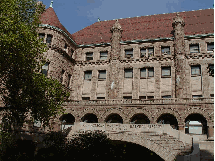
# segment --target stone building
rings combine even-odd
[[[214,135],[214,77],[208,70],[214,68],[214,9],[208,9],[175,13],[162,14],[112,20],[99,21],[71,35],[60,22],[51,5],[41,16],[41,24],[38,30],[39,35],[47,44],[49,48],[45,55],[47,59],[47,63],[43,68],[43,73],[58,80],[67,87],[71,94],[68,102],[63,103],[67,113],[53,121],[55,131],[69,127],[76,122],[101,123],[144,124],[170,124],[173,128],[189,134],[189,130],[185,130],[191,121],[196,121],[201,129],[198,134],[201,139],[213,139]]]

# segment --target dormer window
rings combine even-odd
[[[190,44],[190,53],[199,53],[199,45],[197,44]]]
[[[52,40],[52,35],[48,34],[46,39],[46,43],[47,43],[51,44]]]
[[[90,53],[86,53],[86,60],[88,61],[89,60],[93,60],[93,52],[88,52]]]
[[[207,52],[213,52],[214,50],[214,42],[209,42],[211,43],[207,43]]]
[[[170,47],[161,47],[161,53],[164,55],[170,55],[171,54],[170,51]]]
[[[107,58],[108,52],[107,51],[103,51],[101,52],[100,53],[100,60],[106,60]]]
[[[128,58],[133,58],[133,49],[129,49],[125,50],[125,57]]]

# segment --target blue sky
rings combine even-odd
[[[105,0],[53,0],[53,7],[60,21],[68,31],[72,34],[98,21],[99,17],[101,21],[114,19],[140,16],[157,14],[178,12],[185,11],[197,10],[202,9],[213,8],[214,0],[148,0]],[[41,0],[46,6],[47,9],[50,6],[51,0]]]

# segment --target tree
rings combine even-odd
[[[35,0],[1,0],[0,11],[0,77],[1,81],[0,92],[4,104],[1,108],[1,112],[4,113],[3,125],[2,126],[4,131],[8,132],[12,131],[16,131],[23,126],[23,123],[28,121],[28,117],[30,117],[30,121],[37,120],[41,121],[44,127],[46,126],[50,126],[50,119],[55,117],[58,114],[63,112],[62,104],[69,96],[69,94],[63,86],[56,80],[47,77],[40,73],[42,65],[44,65],[46,61],[43,56],[43,53],[47,50],[46,45],[41,42],[38,37],[37,29],[40,23],[39,19],[41,14],[44,10],[44,7]]]

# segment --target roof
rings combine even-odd
[[[166,38],[173,37],[173,30],[172,25],[173,19],[176,15],[176,13],[169,13],[167,14],[162,14],[145,16],[129,18],[120,19],[118,20],[122,28],[122,41],[141,40],[147,39]],[[112,35],[110,30],[115,22],[115,20],[101,21],[93,24],[71,35],[66,29],[60,22],[55,12],[51,6],[41,15],[41,20],[42,24],[47,24],[51,26],[54,26],[62,30],[72,39],[79,45],[95,44],[106,43],[110,43],[111,41],[110,39]],[[198,10],[194,11],[180,12],[180,17],[184,18],[185,24],[185,35],[192,35],[203,34],[214,33],[214,9],[207,9],[203,10]]]
[[[73,39],[72,35],[68,32],[66,28],[61,24],[53,8],[52,7],[48,7],[50,8],[46,9],[45,13],[44,11],[40,18],[41,23],[44,24],[48,24],[48,25],[56,27],[64,31],[69,37]]]
[[[129,18],[121,19],[118,20],[122,28],[122,41],[137,40],[160,38],[173,37],[172,26],[173,19],[176,15],[176,13],[170,13],[168,14],[164,14],[145,16]],[[192,35],[201,34],[214,33],[214,9],[207,9],[203,10],[191,11],[184,12],[180,12],[180,16],[184,19],[185,23],[185,35]],[[91,44],[108,43],[110,42],[111,34],[110,30],[116,20],[110,20],[108,21],[103,21],[97,22],[73,34],[72,35],[75,41],[78,45],[85,44]]]

